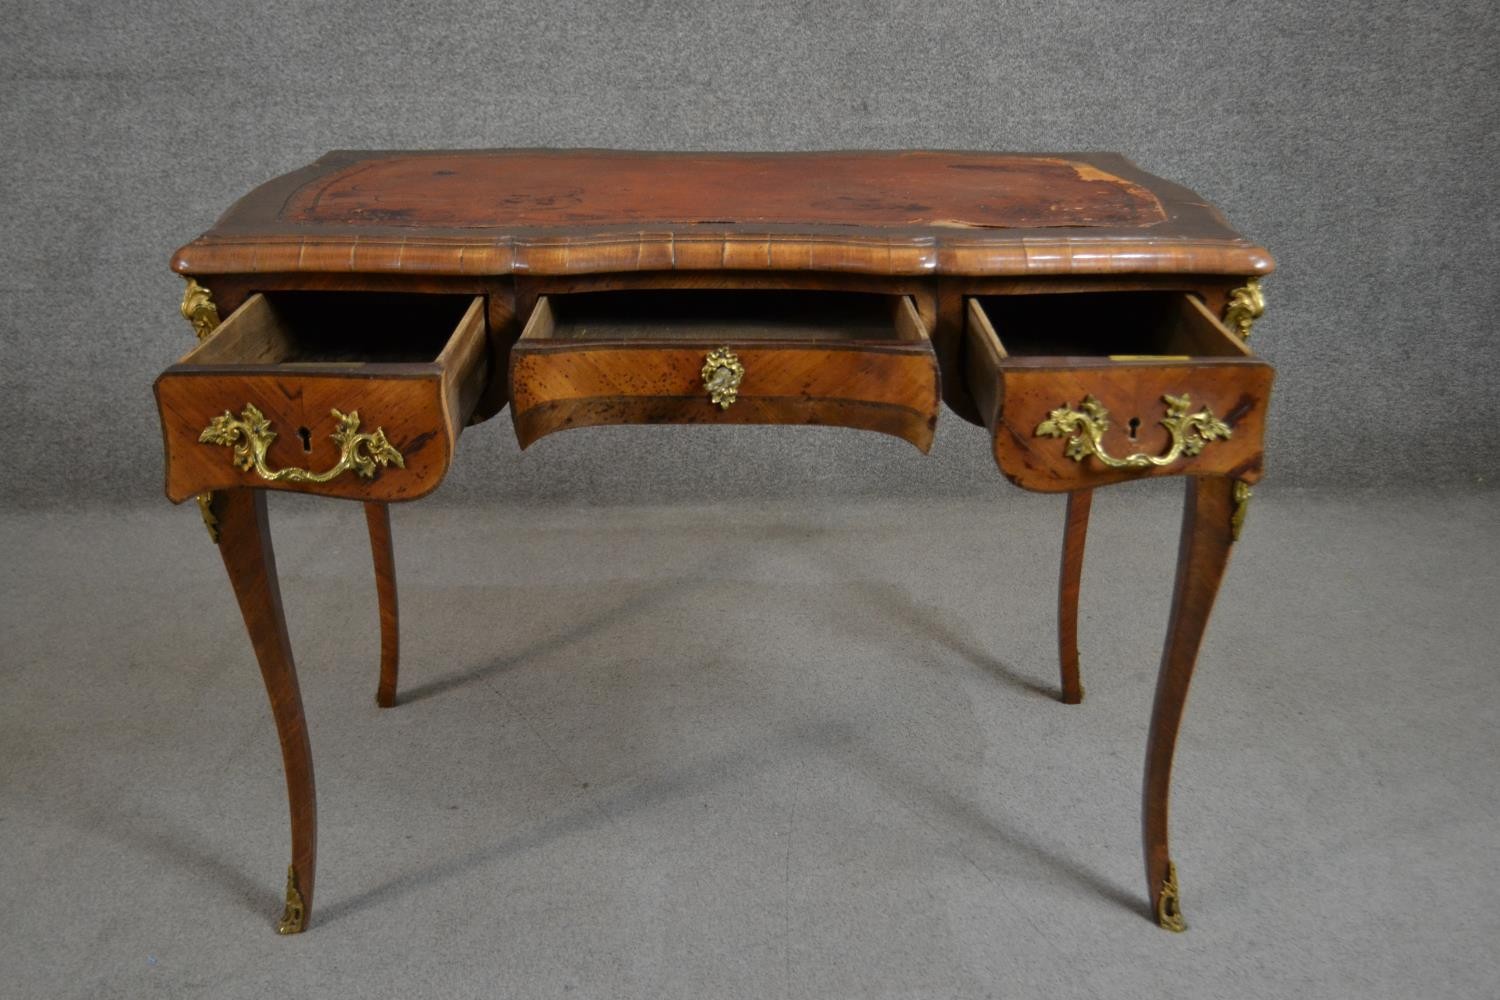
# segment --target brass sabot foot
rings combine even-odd
[[[1179,884],[1175,864],[1169,861],[1167,871],[1156,907],[1156,916],[1159,926],[1173,932],[1184,932],[1187,928],[1181,909]]]
[[[288,866],[284,911],[277,928],[278,933],[284,935],[301,933],[304,929],[306,912],[294,866]]]

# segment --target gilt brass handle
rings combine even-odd
[[[1158,422],[1169,431],[1172,442],[1167,452],[1157,457],[1137,452],[1120,458],[1109,455],[1102,444],[1102,436],[1109,426],[1109,413],[1091,394],[1083,399],[1081,411],[1065,407],[1053,410],[1037,427],[1034,433],[1036,437],[1070,437],[1065,450],[1066,456],[1081,463],[1091,455],[1108,467],[1137,469],[1170,465],[1181,457],[1198,455],[1209,441],[1231,438],[1231,429],[1206,407],[1189,415],[1190,397],[1185,394],[1179,397],[1165,395],[1161,398],[1167,404],[1166,417]]]
[[[744,366],[729,347],[721,347],[709,353],[701,371],[702,381],[712,403],[725,411],[736,401],[738,391],[745,374]]]
[[[359,433],[360,418],[357,410],[344,414],[336,409],[331,411],[339,426],[330,436],[340,449],[340,459],[334,466],[320,473],[294,467],[275,470],[266,465],[266,452],[277,435],[270,427],[270,421],[253,405],[248,403],[238,418],[228,411],[213,419],[200,435],[199,442],[233,447],[233,463],[242,470],[253,470],[262,478],[269,481],[324,483],[351,469],[361,478],[373,478],[377,466],[395,465],[404,469],[404,457],[387,440],[381,427],[371,433]]]

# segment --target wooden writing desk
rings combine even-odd
[[[1245,346],[1272,261],[1193,192],[1144,173],[1118,155],[919,152],[733,154],[518,150],[336,153],[254,190],[172,260],[189,282],[182,306],[201,342],[156,381],[166,454],[166,495],[176,503],[196,496],[238,598],[272,703],[289,790],[292,842],[282,933],[305,929],[315,888],[316,821],[312,758],[267,525],[264,489],[282,489],[364,501],[374,554],[382,634],[378,704],[395,705],[398,649],[395,571],[386,503],[420,498],[443,480],[462,430],[509,407],[520,446],[569,427],[629,423],[818,423],[874,430],[929,448],[941,403],[990,430],[998,469],[1022,488],[1068,494],[1058,614],[1062,701],[1080,702],[1076,607],[1092,488],[1150,476],[1187,476],[1177,577],[1148,738],[1143,799],[1146,887],[1161,926],[1184,928],[1166,829],[1173,748],[1200,641],[1262,461],[1263,428],[1274,371]]]

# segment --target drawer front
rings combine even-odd
[[[977,299],[969,302],[964,361],[966,379],[992,436],[994,457],[1002,472],[1019,486],[1038,491],[1064,491],[1162,475],[1224,475],[1255,482],[1261,476],[1265,420],[1274,374],[1193,298],[1184,295],[1172,322],[1189,324],[1191,336],[1173,338],[1173,344],[1192,353],[1154,356],[1008,353],[1003,325],[991,322]]]
[[[279,349],[265,337],[246,331],[256,325],[276,327],[262,296],[254,296],[195,351],[162,374],[155,385],[166,450],[166,495],[176,503],[205,491],[235,487],[263,487],[374,501],[399,501],[422,496],[436,487],[448,468],[460,430],[476,404],[486,376],[483,299],[475,297],[448,338],[428,361],[359,361],[356,343],[353,360],[276,361]]]
[[[516,431],[522,448],[551,432],[582,426],[642,423],[806,424],[868,429],[900,437],[926,451],[932,442],[939,400],[938,366],[925,330],[909,300],[902,298],[892,303],[892,336],[884,341],[811,336],[800,341],[724,336],[637,337],[628,342],[589,342],[554,335],[558,326],[550,301],[541,299],[523,336],[511,353],[511,402]],[[714,360],[737,366],[730,376]],[[716,393],[715,378],[727,380]]]

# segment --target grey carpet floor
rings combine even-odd
[[[1137,806],[1145,730],[1173,563],[1179,488],[1146,484],[1097,497],[1081,617],[1086,702],[1056,702],[1053,608],[1061,500],[1003,490],[969,502],[468,510],[436,502],[395,511],[404,631],[402,704],[384,712],[373,705],[379,639],[360,508],[273,497],[279,561],[318,770],[321,840],[317,909],[310,933],[285,940],[272,933],[288,846],[279,754],[257,671],[219,562],[191,508],[0,515],[0,995],[7,997],[990,997],[1479,997],[1500,995],[1500,814],[1499,493],[1323,496],[1260,491],[1209,631],[1179,748],[1172,826],[1189,933],[1160,932],[1144,915]]]

